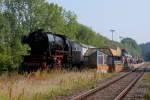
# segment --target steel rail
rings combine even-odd
[[[138,81],[143,75],[145,70],[139,74],[126,88],[117,96],[116,96],[114,100],[122,100],[129,92]]]
[[[102,90],[106,88],[112,84],[118,81],[131,74],[132,72],[137,70],[138,68],[139,70],[140,65],[139,67],[127,73],[122,75],[119,77],[115,79],[112,79],[111,81],[104,83],[103,82],[101,86],[100,86],[85,92],[79,95],[72,98],[71,100],[82,100],[95,93],[98,91]],[[144,65],[143,63],[141,66]]]

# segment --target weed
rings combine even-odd
[[[52,70],[48,72],[39,71],[28,74],[22,75],[15,74],[11,75],[8,77],[6,76],[0,77],[0,88],[5,88],[2,90],[0,90],[0,98],[4,98],[1,100],[33,100],[48,99],[52,99],[58,96],[66,96],[71,94],[75,91],[78,90],[94,88],[95,87],[95,83],[99,81],[104,78],[110,77],[111,76],[115,74],[100,74],[95,72],[97,71],[93,70],[85,70],[80,72],[76,71],[57,70]]]

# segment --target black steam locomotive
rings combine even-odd
[[[24,71],[35,71],[39,69],[46,70],[50,68],[71,68],[75,65],[81,65],[82,62],[83,64],[82,48],[83,47],[79,44],[69,40],[66,36],[58,34],[55,34],[51,32],[45,32],[42,30],[38,30],[31,33],[27,36],[24,36],[22,40],[22,43],[27,44],[30,46],[31,50],[30,49],[30,54],[28,55],[23,56],[22,68],[20,68]]]

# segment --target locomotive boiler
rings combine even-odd
[[[81,54],[81,49],[77,50],[76,49],[75,45],[73,45],[74,43],[70,41],[67,37],[63,35],[57,34],[50,32],[45,32],[41,30],[38,30],[31,33],[27,36],[24,36],[22,40],[22,43],[27,44],[30,46],[31,50],[29,55],[24,55],[23,57],[22,68],[20,68],[24,71],[35,71],[39,69],[46,70],[50,68],[72,68],[72,66],[81,64],[83,58]],[[76,42],[76,46],[77,45],[80,45],[78,44]],[[80,48],[79,46],[78,48]]]

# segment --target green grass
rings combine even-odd
[[[145,76],[144,74],[144,83],[147,83],[147,92],[145,96],[145,100],[150,100],[150,79],[149,81],[150,77],[150,74],[148,72]]]
[[[58,96],[65,96],[69,95],[78,90],[80,90],[94,88],[97,82],[98,82],[104,78],[107,78],[112,76],[116,74],[117,73],[105,74],[96,73],[96,70],[87,70],[79,72],[75,71],[77,72],[72,71],[70,72],[63,70],[53,70],[49,72],[41,72],[39,71],[34,73],[22,75],[15,74],[9,75],[4,75],[0,77],[0,98],[3,100],[45,100],[53,99]]]

